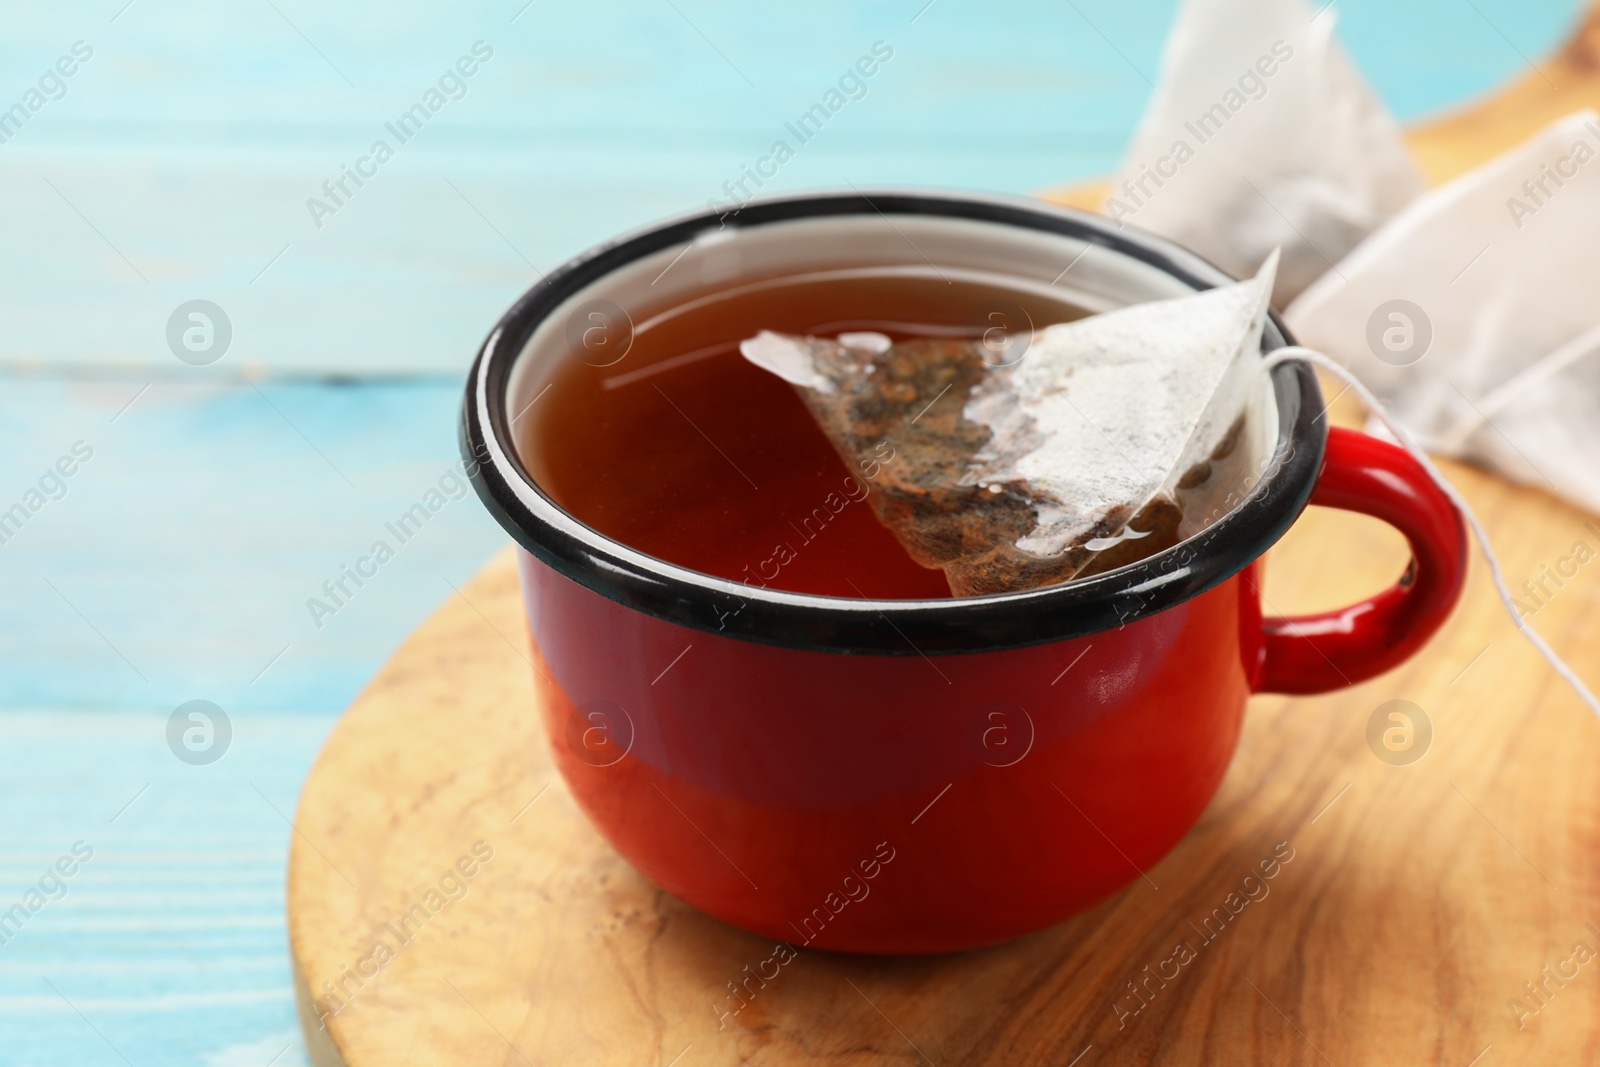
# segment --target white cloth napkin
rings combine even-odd
[[[1252,277],[1274,247],[1283,249],[1273,303],[1280,308],[1359,243],[1371,231],[1422,192],[1425,184],[1408,152],[1399,127],[1334,37],[1335,12],[1300,0],[1184,0],[1168,40],[1159,83],[1112,188],[1104,211],[1113,219],[1157,233],[1190,248],[1236,277]]]
[[[1600,116],[1588,109],[1555,122],[1521,145],[1419,199],[1298,297],[1285,315],[1300,343],[1334,356],[1371,388],[1407,430],[1431,451],[1476,461],[1523,483],[1543,486],[1591,510],[1600,510],[1600,269]]]

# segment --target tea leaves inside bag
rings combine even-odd
[[[1254,458],[1241,446],[1250,397],[1261,381],[1259,343],[1277,259],[1272,257],[1255,279],[1183,297],[1148,303],[1044,328],[998,352],[978,340],[915,339],[892,344],[882,335],[845,334],[836,339],[763,333],[740,346],[746,358],[791,382],[844,462],[870,480],[873,510],[919,564],[943,569],[954,595],[968,596],[1032,588],[1114,568],[1170,547],[1216,517],[1219,501],[1236,492]]]

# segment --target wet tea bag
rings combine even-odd
[[[1304,0],[1184,0],[1165,48],[1160,79],[1103,208],[1109,216],[1175,240],[1240,278],[1252,274],[1273,248],[1283,248],[1273,302],[1280,308],[1425,188],[1398,126],[1334,36],[1336,11]]]
[[[1264,386],[1259,343],[1278,259],[1273,255],[1254,279],[1175,299],[1146,303],[1014,336],[996,349],[979,340],[919,339],[892,345],[886,335],[845,333],[834,339],[762,333],[740,345],[745,358],[792,383],[846,464],[874,489],[869,498],[878,517],[921,565],[943,569],[956,596],[979,595],[1048,585],[1119,566],[1171,546],[1212,521],[1242,496],[1270,447],[1269,432],[1247,413]]]
[[[1600,507],[1600,319],[1593,280],[1600,276],[1600,116],[1588,109],[1555,122],[1521,145],[1425,196],[1381,229],[1291,305],[1286,317],[1301,342],[1337,358],[1368,386],[1424,448],[1481,463],[1519,482],[1546,487],[1589,509]]]

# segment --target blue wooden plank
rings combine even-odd
[[[276,368],[459,370],[498,312],[541,271],[606,235],[703,203],[757,157],[879,39],[895,53],[851,103],[768,184],[768,189],[906,182],[1020,192],[1111,169],[1150,89],[1172,1],[977,4],[940,0],[914,20],[925,1],[859,4],[836,0],[752,17],[743,6],[712,2],[656,3],[404,5],[383,14],[307,4],[192,6],[137,3],[110,22],[117,0],[95,12],[37,7],[9,13],[0,66],[17,95],[79,38],[95,54],[0,152],[0,196],[7,204],[7,240],[0,252],[0,359],[168,365],[162,327],[177,304],[201,295],[222,305],[237,325],[230,365],[254,360]],[[1526,70],[1522,56],[1547,53],[1570,23],[1576,0],[1482,0],[1475,9],[1359,0],[1345,6],[1344,33],[1359,61],[1402,117],[1435,110]],[[495,52],[414,138],[402,144],[385,128],[479,39]],[[396,155],[318,227],[305,204],[382,137]]]
[[[194,1064],[305,1065],[303,1049],[296,1030],[286,943],[283,872],[298,785],[335,718],[327,714],[237,713],[233,741],[222,759],[206,767],[176,760],[164,741],[164,712],[68,712],[0,711],[0,748],[7,762],[0,788],[0,912],[35,899],[39,907],[0,932],[0,1065],[59,1065]],[[77,848],[70,875],[44,882],[45,874]]]
[[[140,393],[147,378],[103,381],[0,380],[0,436],[15,445],[0,451],[0,511],[20,501],[78,441],[93,454],[0,548],[0,601],[17,608],[0,623],[7,655],[0,659],[0,706],[172,708],[187,699],[206,698],[230,709],[339,709],[422,616],[451,594],[505,538],[459,477],[453,424],[461,392],[455,381],[410,381],[343,387],[307,383],[159,382]],[[337,606],[322,588],[382,539],[395,554],[360,589],[348,582]],[[404,545],[385,525],[438,489],[442,505]],[[312,597],[337,608],[331,617],[307,609]]]

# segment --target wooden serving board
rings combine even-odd
[[[554,772],[533,714],[544,684],[533,679],[513,557],[507,550],[407,640],[338,725],[308,778],[298,811],[289,870],[289,929],[308,1047],[320,1067],[397,1067],[404,1064],[987,1064],[1089,1067],[1108,1063],[1439,1064],[1584,1063],[1600,1059],[1600,946],[1600,866],[1596,795],[1600,726],[1517,633],[1476,562],[1456,614],[1424,653],[1390,675],[1326,697],[1253,699],[1232,769],[1198,826],[1144,879],[1072,921],[1001,947],[938,958],[873,959],[803,951],[734,1016],[724,986],[773,956],[774,945],[696,913],[643,880],[593,832]],[[1484,520],[1513,585],[1545,579],[1531,620],[1592,684],[1600,687],[1600,524],[1551,498],[1455,464],[1444,467]],[[1407,556],[1399,536],[1372,520],[1313,509],[1270,555],[1268,609],[1284,614],[1340,606],[1392,581]],[[1549,118],[1600,98],[1593,62],[1600,25],[1593,22],[1564,54],[1531,76],[1481,108],[1417,131],[1414,144],[1433,177],[1443,178],[1498,151]],[[1375,713],[1391,700],[1407,700],[1432,728],[1425,755],[1407,764],[1368,737]],[[1243,879],[1275,859],[1274,876],[1246,896]],[[1359,416],[1336,404],[1335,422]]]

